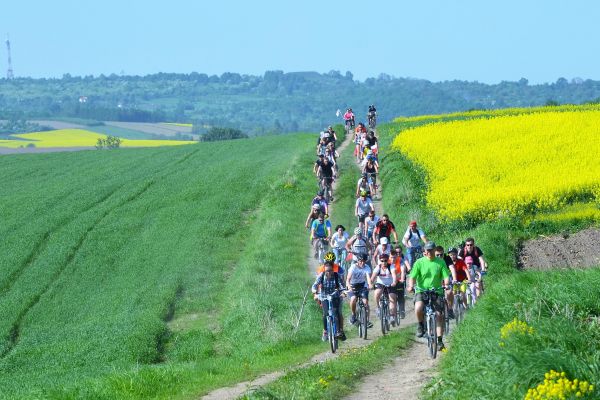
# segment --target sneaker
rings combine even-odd
[[[370,321],[368,321],[367,324],[367,328],[371,328],[373,327],[373,323]]]
[[[396,319],[393,317],[391,320],[391,326],[394,327],[396,326]]]
[[[338,337],[338,339],[343,341],[346,340],[346,337],[344,332],[343,331],[339,331],[336,336],[337,339]]]
[[[328,332],[326,331],[324,331],[322,335],[322,341],[327,342],[328,340]]]
[[[438,340],[437,346],[437,350],[439,351],[443,351],[445,348],[445,346],[443,342],[444,341]]]
[[[351,315],[350,320],[350,324],[354,325],[357,322],[356,317],[355,315]]]
[[[448,311],[448,315],[449,319],[455,319],[455,316],[453,310],[449,309]]]
[[[405,319],[405,311],[400,311],[399,315],[400,317],[400,319]]]
[[[424,337],[425,335],[425,330],[423,325],[419,324],[417,328],[417,332],[416,336],[420,338]]]

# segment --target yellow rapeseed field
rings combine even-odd
[[[11,135],[23,140],[0,140],[0,147],[19,148],[32,144],[36,147],[44,148],[55,147],[91,147],[95,146],[99,138],[105,139],[107,136],[102,134],[80,129],[63,129],[56,130],[23,134],[17,134]],[[189,141],[161,140],[140,140],[122,139],[121,147],[151,147],[189,144],[197,142]]]
[[[518,215],[541,209],[554,209],[564,205],[570,200],[596,196],[597,201],[600,193],[600,111],[590,108],[571,106],[573,111],[544,108],[532,113],[455,121],[431,124],[404,131],[394,139],[393,147],[404,153],[414,162],[424,168],[428,178],[427,202],[438,214],[440,219],[448,221],[492,219],[502,215]]]

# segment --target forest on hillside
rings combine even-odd
[[[352,107],[357,115],[358,122],[364,120],[368,104],[376,104],[381,122],[399,116],[444,113],[474,109],[488,109],[570,103],[577,104],[600,99],[600,81],[559,78],[555,83],[532,85],[524,78],[516,82],[505,81],[496,84],[462,81],[431,82],[426,80],[409,78],[398,78],[385,74],[362,81],[355,80],[351,72],[332,71],[328,73],[268,71],[263,76],[245,75],[227,72],[219,76],[200,73],[160,73],[143,76],[100,75],[79,77],[66,74],[60,79],[30,78],[0,79],[0,119],[28,119],[75,118],[92,121],[181,122],[193,123],[199,133],[212,126],[223,126],[236,128],[253,135],[318,130],[336,121],[336,110]]]

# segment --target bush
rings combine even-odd
[[[231,140],[234,139],[248,138],[248,136],[239,129],[231,128],[211,127],[208,132],[200,137],[200,141],[206,142],[211,141]]]
[[[109,135],[105,138],[98,138],[96,145],[97,150],[106,149],[112,149],[119,148],[121,143],[122,139],[116,136]]]

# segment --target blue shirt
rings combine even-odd
[[[328,236],[327,231],[327,229],[331,229],[331,223],[329,220],[325,220],[325,221],[321,223],[318,219],[315,219],[312,223],[311,229],[315,230],[314,231],[314,236],[320,238],[324,238]]]

